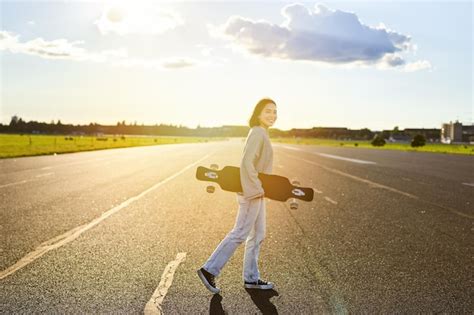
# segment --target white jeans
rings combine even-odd
[[[204,265],[203,268],[215,276],[219,275],[222,269],[239,245],[246,240],[243,268],[243,280],[249,282],[255,282],[259,279],[258,260],[259,252],[261,244],[265,237],[266,214],[265,207],[265,198],[258,198],[250,200],[246,200],[242,195],[237,194],[237,198],[239,205],[239,209],[235,224],[233,228],[220,243]]]

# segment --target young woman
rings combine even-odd
[[[256,105],[249,122],[251,128],[248,134],[240,166],[240,174],[243,192],[236,195],[239,206],[238,213],[234,227],[221,242],[203,266],[197,272],[199,277],[205,286],[213,293],[219,293],[220,289],[216,286],[215,279],[240,244],[245,241],[245,250],[243,268],[244,287],[255,289],[273,289],[273,283],[264,281],[260,278],[258,267],[258,258],[261,244],[265,236],[265,229],[266,221],[264,192],[257,173],[272,174],[273,152],[267,129],[274,124],[277,118],[277,109],[274,101],[266,98],[259,101]]]

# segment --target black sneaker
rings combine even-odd
[[[216,294],[220,292],[220,289],[216,287],[215,280],[215,276],[210,273],[203,268],[200,269],[196,271],[199,277],[208,290],[209,290],[213,293]]]
[[[274,285],[272,282],[267,282],[260,279],[256,282],[244,282],[244,287],[248,289],[259,289],[266,290],[273,289]]]

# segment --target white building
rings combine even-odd
[[[451,143],[458,142],[462,142],[462,125],[460,122],[457,121],[453,123],[453,122],[442,124],[441,133],[441,142],[444,143],[450,144]]]

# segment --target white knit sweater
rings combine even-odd
[[[248,200],[260,197],[264,195],[264,193],[261,182],[258,177],[258,173],[272,174],[273,164],[273,149],[266,129],[260,126],[255,126],[250,129],[247,137],[240,167],[240,175],[243,192],[243,196]]]

